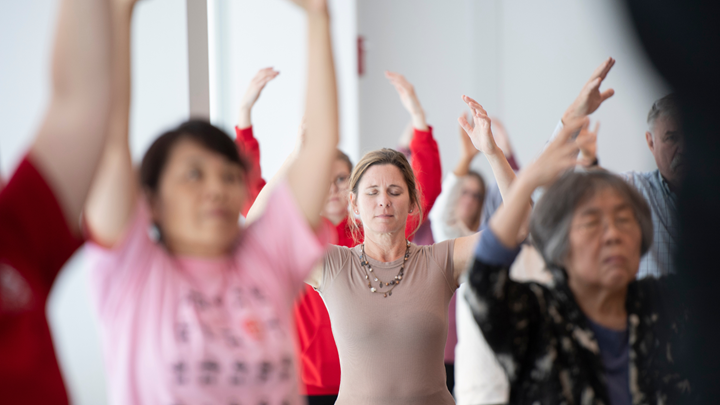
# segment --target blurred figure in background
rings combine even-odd
[[[455,384],[454,395],[458,404],[465,405],[498,404],[507,403],[509,396],[509,385],[506,377],[473,317],[464,295],[468,284],[462,281],[451,304],[451,315],[455,320],[457,331],[457,342],[454,348]],[[461,133],[461,159],[455,171],[447,176],[444,184],[443,193],[438,199],[436,208],[431,213],[431,217],[437,219],[431,222],[439,235],[444,230],[439,228],[444,224],[446,233],[468,232],[472,229],[484,229],[489,219],[502,203],[502,197],[499,186],[496,182],[491,185],[486,194],[484,180],[482,184],[483,199],[480,204],[476,205],[469,201],[459,211],[463,213],[464,221],[452,212],[453,204],[444,199],[451,195],[452,191],[466,193],[465,186],[469,181],[471,188],[474,182],[472,177],[465,177],[464,181],[457,181],[457,175],[469,170],[469,164],[474,155],[467,147],[465,134]],[[528,244],[523,242],[521,253],[511,269],[510,277],[517,281],[529,281],[548,282],[550,278],[537,251]],[[496,141],[514,171],[519,170],[507,130],[499,119],[493,117],[492,126]],[[441,206],[445,207],[445,218],[438,218],[442,213]]]
[[[246,228],[237,224],[249,193],[246,176],[251,173],[232,140],[221,130],[204,121],[191,120],[157,138],[144,155],[138,177],[131,161],[128,134],[130,98],[130,49],[129,32],[134,1],[118,1],[116,38],[125,45],[117,51],[116,79],[121,91],[115,101],[108,143],[84,217],[93,241],[88,248],[93,298],[99,316],[111,404],[168,404],[243,403],[302,404],[298,384],[292,309],[304,279],[333,236],[319,215],[324,205],[338,140],[337,94],[331,41],[329,12],[325,0],[297,1],[307,16],[308,59],[306,112],[307,126],[304,143],[261,211],[249,212]],[[152,225],[157,231],[154,239],[147,232]]]
[[[434,238],[438,242],[474,234],[478,226],[485,196],[485,181],[479,173],[470,170],[471,162],[479,152],[475,147],[463,128],[459,126],[461,150],[461,157],[453,172],[449,173],[443,182],[442,191],[428,217],[428,222],[431,227]],[[455,352],[458,341],[456,321],[456,300],[457,294],[455,294],[449,304],[448,323],[448,336],[445,348],[445,365],[447,376],[447,385],[451,393],[455,393],[456,376],[455,367],[456,357]]]
[[[686,171],[679,193],[679,209],[677,269],[679,276],[677,288],[683,293],[682,301],[689,304],[694,317],[684,345],[686,350],[677,361],[685,371],[691,374],[693,381],[701,381],[697,388],[706,404],[715,401],[720,395],[720,344],[720,317],[716,308],[720,277],[717,271],[717,231],[720,227],[720,184],[720,139],[717,126],[717,113],[720,109],[720,79],[717,74],[720,69],[720,53],[713,51],[720,48],[720,29],[717,3],[697,0],[682,1],[662,0],[651,2],[640,0],[625,0],[635,28],[647,54],[657,70],[669,83],[676,93],[683,118],[682,126],[686,139],[684,150],[687,154]]]
[[[81,212],[103,149],[111,102],[112,38],[109,0],[62,0],[60,6],[52,63],[52,86],[50,102],[39,130],[28,152],[0,192],[0,402],[10,404],[68,404],[68,397],[57,361],[46,317],[47,299],[59,271],[82,242],[79,224]]]

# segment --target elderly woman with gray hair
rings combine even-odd
[[[668,278],[636,280],[640,259],[652,243],[652,222],[649,207],[640,194],[620,178],[604,171],[571,172],[560,175],[576,164],[577,147],[569,138],[583,125],[588,126],[586,120],[569,124],[535,162],[524,170],[513,183],[503,206],[494,214],[477,247],[475,262],[469,274],[470,289],[466,297],[485,338],[505,370],[511,385],[510,404],[653,404],[676,403],[694,394],[689,382],[673,367],[673,358],[679,357],[677,340],[682,337],[687,314],[672,300]],[[518,235],[526,221],[526,204],[534,190],[542,186],[549,186],[530,217],[531,238],[555,277],[552,286],[511,281],[508,270],[519,250]]]

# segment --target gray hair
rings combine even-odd
[[[569,250],[569,237],[570,227],[575,210],[580,204],[587,201],[603,189],[610,188],[616,192],[630,204],[640,227],[642,236],[641,247],[641,255],[645,254],[649,249],[653,239],[653,227],[650,208],[644,198],[631,186],[624,180],[618,176],[603,170],[595,170],[586,172],[570,172],[564,175],[547,189],[533,211],[530,223],[530,231],[534,244],[544,259],[549,269],[564,269],[564,262]]]
[[[673,92],[655,101],[652,106],[648,114],[647,120],[648,128],[652,131],[655,121],[661,116],[669,117],[674,123],[680,124],[680,119],[681,117],[679,103],[677,97]]]

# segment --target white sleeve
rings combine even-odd
[[[564,127],[562,120],[559,120],[551,136],[548,141],[548,143],[555,139],[555,138],[560,132]]]
[[[435,242],[440,242],[457,237],[457,222],[455,214],[455,210],[460,196],[462,183],[461,179],[451,172],[446,177],[442,185],[442,190],[428,216],[431,222],[431,228]]]

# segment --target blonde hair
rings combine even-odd
[[[418,217],[417,225],[410,235],[411,236],[415,234],[422,223],[423,215],[421,201],[421,194],[416,182],[415,176],[411,166],[404,154],[392,149],[384,148],[366,153],[353,169],[350,177],[349,192],[352,193],[357,201],[359,183],[370,167],[378,165],[393,165],[399,169],[407,186],[410,198],[411,205],[415,205],[417,209],[409,215]],[[356,244],[360,242],[363,234],[360,228],[361,221],[356,221],[352,211],[348,218],[352,236]]]

